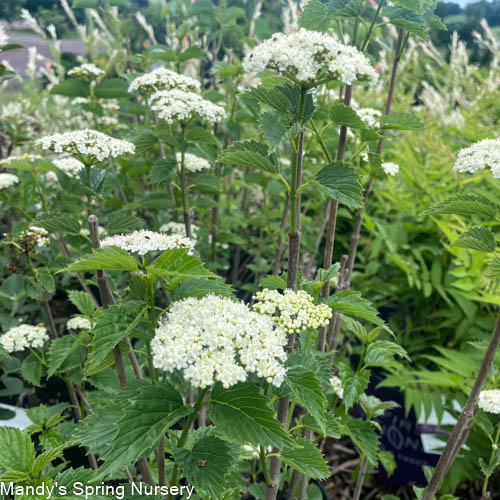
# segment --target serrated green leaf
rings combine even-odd
[[[141,133],[135,137],[134,136],[133,142],[135,146],[135,155],[141,155],[153,149],[157,145],[158,141],[154,134],[152,130],[146,130]]]
[[[387,451],[380,451],[379,454],[379,461],[385,470],[387,474],[388,477],[392,476],[397,466],[394,457],[392,453]]]
[[[345,433],[348,434],[351,439],[360,452],[367,457],[369,463],[374,466],[377,464],[379,447],[379,437],[370,423],[364,420],[347,417],[343,420],[342,425],[345,429]]]
[[[344,404],[347,409],[351,408],[358,400],[361,395],[366,389],[368,385],[370,377],[369,371],[355,372],[345,363],[339,363],[339,376],[342,382]]]
[[[59,272],[69,271],[102,270],[122,270],[132,272],[136,272],[138,269],[137,261],[125,251],[115,247],[106,247],[94,251],[94,253],[85,255],[79,260]]]
[[[409,130],[422,130],[424,127],[423,123],[414,115],[411,113],[406,113],[402,112],[400,113],[393,113],[389,115],[383,116],[381,123],[381,129]]]
[[[303,11],[299,19],[299,26],[306,29],[323,32],[327,31],[330,24],[330,18],[328,14],[328,6],[319,0],[310,0],[305,6]]]
[[[334,103],[330,108],[330,117],[332,121],[336,124],[343,125],[350,128],[355,129],[362,129],[366,128],[366,123],[362,121],[354,109],[342,103]]]
[[[25,358],[22,365],[22,374],[24,379],[28,382],[35,386],[39,387],[41,386],[40,382],[43,371],[43,366],[41,362],[32,354],[31,354]]]
[[[283,429],[271,410],[267,405],[267,400],[256,385],[249,383],[241,383],[226,389],[220,384],[215,384],[210,400],[210,418],[214,423],[218,433],[230,441],[242,444],[251,444],[255,446],[275,446],[279,447],[292,444],[290,439]]]
[[[253,88],[239,95],[243,97],[261,102],[270,106],[277,111],[287,116],[291,109],[290,102],[285,95],[277,90],[277,86],[273,85],[271,86],[264,84],[262,84],[257,87]]]
[[[173,387],[166,383],[151,386],[143,386],[130,399],[131,405],[123,410],[123,417],[116,423],[117,432],[110,444],[110,449],[103,458],[105,462],[100,468],[98,473],[99,477],[104,477],[114,472],[121,470],[128,465],[148,455],[157,445],[159,441],[169,428],[192,411],[192,407],[185,407],[181,396]]]
[[[262,288],[285,290],[287,287],[287,283],[286,279],[282,276],[271,275],[267,275],[262,278],[259,283],[259,287]]]
[[[174,457],[175,461],[181,468],[188,483],[196,487],[197,492],[202,492],[209,495],[214,498],[220,498],[225,490],[224,477],[231,468],[234,462],[230,444],[215,436],[206,436],[196,441],[191,449],[182,448],[174,450]]]
[[[79,311],[81,313],[87,316],[92,316],[95,310],[95,306],[92,299],[86,292],[74,290],[68,290],[68,297],[71,302]]]
[[[79,234],[81,227],[79,222],[72,215],[68,214],[62,215],[50,216],[40,216],[35,220],[35,224],[48,230],[57,231],[67,232],[73,234]]]
[[[358,17],[362,13],[363,9],[363,0],[330,0],[328,3],[328,12],[335,17],[347,17],[345,18]]]
[[[490,229],[482,226],[478,226],[470,229],[461,235],[454,241],[453,245],[458,247],[486,252],[493,252],[496,247],[496,242],[494,234],[492,233]]]
[[[233,297],[235,290],[229,285],[220,280],[197,278],[186,278],[175,288],[174,297],[174,302],[189,297],[201,298],[208,294],[213,294],[225,297]]]
[[[47,267],[40,267],[35,269],[35,273],[37,281],[42,287],[46,291],[50,294],[55,293],[55,282],[51,272]]]
[[[339,439],[341,436],[341,432],[340,425],[338,417],[336,417],[331,413],[327,413],[325,423],[325,429],[323,430],[319,427],[315,419],[309,414],[304,415],[301,420],[301,424],[310,429],[311,429],[318,434],[335,439]]]
[[[123,302],[123,303],[111,306],[100,313],[96,318],[96,324],[92,330],[93,338],[86,368],[89,373],[94,373],[95,368],[99,366],[113,349],[117,345],[126,337],[131,335],[139,323],[142,319],[145,308],[140,303]]]
[[[496,216],[497,206],[485,197],[478,195],[459,194],[451,197],[444,201],[435,205],[423,212],[422,216],[434,213],[465,215],[479,215],[491,220]]]
[[[175,157],[167,157],[169,158],[161,159],[157,160],[153,165],[152,179],[155,184],[170,180],[175,173],[177,169],[177,163]]]
[[[378,326],[384,326],[384,323],[382,319],[378,317],[377,310],[373,308],[371,302],[361,296],[360,292],[349,290],[345,290],[336,293],[325,301],[334,311],[364,319]]]
[[[50,93],[70,97],[90,97],[90,88],[89,83],[79,79],[69,79],[55,85],[51,88]]]
[[[496,256],[494,256],[492,260],[488,265],[485,275],[490,278],[496,278],[500,277],[500,258]]]
[[[143,221],[139,217],[129,214],[122,212],[115,212],[110,215],[106,220],[105,225],[109,235],[118,234],[131,232],[134,230],[139,229],[143,227]]]
[[[363,201],[363,188],[359,181],[359,177],[354,168],[343,162],[333,162],[323,167],[316,176],[316,180],[320,183],[331,197],[352,208],[357,208],[361,206]]]
[[[16,428],[6,427],[1,426],[0,429],[0,466],[10,471],[15,471],[31,473],[35,460],[35,449],[30,437],[27,433]]]
[[[61,456],[65,446],[58,446],[54,448],[46,451],[45,451],[36,457],[33,468],[33,474],[39,474],[45,466],[49,465],[53,461]]]
[[[126,80],[119,78],[110,78],[102,81],[97,84],[94,89],[94,93],[97,98],[122,98],[126,97],[130,98],[132,96],[128,92],[128,84]]]
[[[385,366],[392,362],[395,356],[402,358],[410,359],[405,349],[394,342],[386,340],[379,340],[370,343],[367,348],[365,362],[367,365],[378,366]]]
[[[203,263],[196,257],[188,254],[188,249],[171,249],[165,251],[154,261],[152,265],[148,266],[148,273],[153,276],[163,276],[187,278],[217,278],[217,276],[205,268]]]
[[[48,372],[47,376],[50,377],[60,371],[67,371],[80,365],[80,357],[73,355],[84,343],[89,336],[85,333],[78,335],[65,335],[52,341],[48,353],[47,361],[48,363]]]
[[[276,169],[274,165],[268,157],[268,147],[265,145],[252,140],[234,143],[219,154],[217,161],[222,163],[226,163],[235,165],[261,169],[270,173],[276,173]]]
[[[360,137],[362,142],[369,142],[377,140],[380,140],[383,136],[374,130],[370,128],[363,128],[360,133]]]
[[[277,113],[273,112],[265,111],[260,114],[260,127],[271,147],[271,149],[275,149],[283,140],[286,135],[287,131],[286,127],[279,121],[280,117]]]
[[[301,447],[289,448],[281,449],[280,456],[282,461],[286,464],[300,472],[308,477],[316,479],[323,479],[330,476],[330,470],[321,452],[316,445],[312,442],[303,438],[298,438],[294,441]]]
[[[187,142],[191,142],[195,144],[207,144],[218,145],[218,141],[211,132],[202,128],[198,127],[189,128],[186,133],[185,139]]]

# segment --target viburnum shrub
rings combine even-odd
[[[436,1],[290,0],[279,23],[269,13],[281,11],[280,2],[214,2],[177,0],[136,15],[111,0],[85,3],[86,16],[78,16],[65,0],[60,5],[88,50],[69,70],[54,25],[43,27],[25,10],[22,17],[50,48],[50,60],[30,48],[25,81],[2,62],[0,82],[17,78],[22,92],[0,108],[0,210],[2,283],[0,287],[0,396],[28,395],[30,425],[23,430],[0,426],[0,485],[13,485],[6,495],[30,499],[27,488],[56,487],[54,498],[76,498],[67,492],[76,484],[89,484],[95,499],[113,495],[122,487],[125,498],[177,498],[178,494],[209,500],[252,498],[302,500],[320,497],[324,481],[337,473],[326,454],[335,441],[342,440],[357,458],[349,499],[366,498],[370,474],[381,467],[390,476],[397,466],[393,454],[380,446],[381,427],[378,418],[399,405],[374,396],[376,383],[412,379],[412,367],[401,333],[410,330],[412,343],[422,340],[411,328],[411,314],[425,300],[409,300],[406,323],[381,316],[374,305],[397,280],[396,270],[410,274],[416,268],[396,252],[412,247],[379,222],[395,212],[405,219],[399,226],[417,233],[425,215],[449,214],[486,219],[454,240],[453,246],[478,252],[494,253],[497,204],[481,194],[458,194],[411,219],[401,206],[430,201],[409,154],[426,159],[423,120],[435,115],[431,83],[412,80],[422,75],[414,55],[434,50],[428,32],[445,27],[434,13]],[[481,365],[463,385],[469,395],[426,490],[414,486],[416,497],[431,500],[440,484],[445,499],[454,488],[442,481],[462,447],[473,422],[478,422],[489,444],[488,453],[474,464],[484,477],[482,491],[487,496],[500,456],[497,452],[500,438],[498,376],[489,370],[500,340],[499,319]],[[490,168],[494,178],[500,176],[500,142],[489,134],[475,145],[462,137],[453,176]],[[429,272],[424,258],[440,253],[435,242],[412,254],[444,300],[452,302],[442,286],[442,264]],[[365,252],[382,252],[393,267],[385,283]],[[0,51],[19,49],[0,27]],[[90,468],[70,463],[69,448],[78,449]],[[493,255],[486,275],[499,278],[500,259]],[[462,104],[454,101],[445,109],[458,118]],[[450,155],[435,147],[440,158],[451,169]],[[463,107],[482,116],[469,98]],[[363,224],[368,234],[358,255]],[[472,308],[454,296],[469,317]],[[402,191],[418,186],[418,198]],[[497,75],[482,78],[490,89]],[[407,283],[393,294],[406,297]],[[424,89],[417,109],[416,87]]]

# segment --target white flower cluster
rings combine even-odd
[[[10,156],[4,159],[0,160],[0,165],[7,165],[5,166],[11,165],[17,163],[29,163],[33,162],[38,159],[41,159],[42,157],[38,155],[26,154],[22,154],[24,155],[16,155]]]
[[[185,153],[184,161],[185,163],[185,168],[191,172],[195,172],[210,168],[210,164],[208,160],[189,153]],[[180,170],[182,156],[180,152],[176,153],[176,157]]]
[[[312,297],[305,290],[300,290],[296,292],[290,289],[286,289],[283,294],[276,290],[265,289],[256,293],[254,298],[257,302],[254,306],[255,311],[272,316],[277,326],[281,328],[286,332],[291,334],[296,333],[310,329],[315,329],[327,326],[332,315],[332,309],[326,304],[315,305]]]
[[[289,34],[277,33],[259,45],[247,55],[243,63],[244,69],[249,72],[259,72],[267,68],[276,70],[286,76],[289,75],[299,82],[308,86],[314,86],[318,81],[339,80],[350,86],[355,80],[368,80],[375,83],[378,76],[368,59],[354,47],[344,45],[336,40],[330,35],[301,28],[299,31]]]
[[[494,139],[485,139],[459,151],[454,167],[455,171],[472,173],[489,167],[494,178],[500,178],[500,138]]]
[[[491,390],[484,390],[480,392],[478,400],[478,407],[485,411],[489,413],[500,414],[500,389],[493,389]]]
[[[21,102],[11,102],[4,105],[0,108],[0,119],[5,120],[7,119],[18,118],[23,115],[23,108]]]
[[[46,328],[42,326],[36,326],[25,324],[21,324],[21,325],[11,328],[0,337],[0,342],[7,352],[12,353],[12,352],[21,351],[29,347],[36,348],[42,347],[45,341],[49,339]]]
[[[382,115],[381,111],[373,108],[361,108],[356,111],[360,119],[370,127],[373,127],[379,123],[379,119]]]
[[[43,247],[47,246],[51,243],[48,237],[48,232],[46,229],[36,226],[30,226],[28,230],[21,233],[21,237],[22,237],[24,241],[31,241],[36,244],[33,246]]]
[[[8,43],[9,37],[6,32],[3,23],[0,23],[0,46],[6,45]]]
[[[136,253],[140,255],[144,255],[150,252],[157,251],[164,251],[169,249],[184,248],[189,249],[189,254],[193,253],[194,241],[189,238],[177,235],[169,235],[147,230],[139,230],[128,234],[123,234],[106,237],[101,243],[101,247],[106,247],[115,246],[132,253]]]
[[[66,325],[68,329],[79,330],[91,330],[92,326],[92,325],[91,321],[87,318],[86,318],[79,316],[74,316],[74,317],[67,321]]]
[[[105,74],[105,71],[95,65],[91,63],[86,63],[79,66],[73,68],[68,71],[68,76],[79,78],[89,82],[97,80]]]
[[[8,173],[0,173],[0,190],[8,188],[13,186],[19,182],[19,178],[16,175]]]
[[[169,372],[182,369],[185,379],[195,386],[204,388],[220,381],[226,388],[246,379],[248,373],[253,373],[276,386],[281,386],[286,371],[283,364],[286,359],[285,347],[287,340],[285,334],[280,328],[276,328],[271,318],[250,310],[244,303],[213,295],[208,295],[200,299],[191,297],[174,303],[170,311],[160,323],[151,344],[153,355],[153,363],[156,368]]]
[[[382,162],[381,166],[382,166],[383,171],[388,175],[395,176],[399,171],[399,165],[392,162]]]
[[[341,399],[343,399],[344,391],[342,387],[342,383],[339,377],[337,376],[333,376],[330,380],[334,393]]]
[[[212,123],[218,122],[224,118],[226,114],[224,108],[215,104],[192,92],[175,89],[170,90],[160,91],[153,94],[150,99],[150,106],[152,110],[160,118],[171,124],[175,121],[187,122],[189,119],[195,118]]]
[[[135,154],[135,146],[131,143],[127,141],[113,138],[103,133],[90,129],[84,129],[60,134],[55,134],[43,137],[37,140],[35,144],[45,150],[51,149],[57,153],[67,152],[72,153],[77,153],[94,157],[100,162],[110,157],[115,158],[124,154]]]
[[[61,170],[69,176],[73,178],[78,178],[80,171],[84,168],[84,164],[75,158],[71,157],[62,157],[57,159],[53,159],[52,162],[57,168]]]
[[[185,236],[186,233],[185,228],[185,224],[172,221],[162,225],[160,228],[160,232],[165,232],[169,234],[177,235],[181,236]],[[191,223],[192,234],[195,235],[199,232],[199,227]]]
[[[136,78],[132,81],[128,89],[129,93],[137,93],[150,94],[162,90],[167,90],[178,89],[184,91],[200,91],[201,86],[198,81],[190,77],[172,71],[163,67],[160,67],[152,71]]]

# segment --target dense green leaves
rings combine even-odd
[[[274,415],[272,410],[267,405],[267,400],[262,394],[257,386],[251,383],[241,383],[225,390],[220,383],[214,387],[210,400],[210,417],[216,427],[217,432],[228,440],[236,443],[279,447],[285,444],[291,445],[290,439],[282,429],[281,425]]]
[[[485,252],[493,252],[496,247],[496,242],[494,234],[487,227],[478,226],[470,229],[458,237],[453,244],[458,247],[482,251]]]
[[[367,387],[370,379],[370,374],[368,371],[356,372],[350,369],[348,365],[344,363],[339,363],[339,375],[342,381],[343,395],[343,399],[346,409],[351,408],[358,400],[362,393],[363,394]]]
[[[327,165],[320,170],[316,176],[316,180],[321,184],[328,194],[328,195],[342,203],[354,208],[360,207],[362,204],[363,189],[359,181],[359,177],[354,168],[347,164],[342,162],[334,162]]]
[[[328,29],[330,22],[330,18],[328,14],[328,9],[327,5],[319,0],[311,0],[305,6],[299,20],[299,26],[309,30],[324,32]]]
[[[376,465],[378,460],[379,437],[370,423],[359,419],[355,419],[347,416],[343,421],[341,426],[344,432],[349,435],[350,438],[363,455],[365,455],[371,465]]]
[[[360,292],[349,290],[345,290],[336,293],[325,301],[332,309],[338,312],[360,318],[368,321],[379,326],[384,325],[383,319],[379,318],[376,309],[373,308],[372,304],[361,296]]]
[[[252,140],[239,142],[233,144],[227,148],[218,156],[217,161],[235,165],[261,169],[271,173],[276,173],[276,168],[275,166],[268,157],[268,150],[267,146]]]
[[[435,205],[424,212],[423,215],[426,215],[434,213],[464,215],[462,216],[472,215],[479,215],[488,219],[491,219],[495,217],[497,210],[497,206],[492,202],[483,196],[478,195],[460,194],[451,197],[444,201]]]

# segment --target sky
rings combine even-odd
[[[450,1],[454,3],[456,3],[462,6],[462,7],[477,0],[444,0],[446,1]]]

